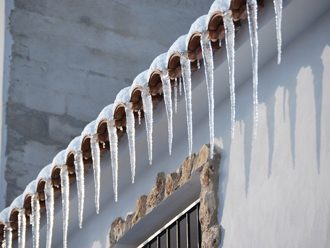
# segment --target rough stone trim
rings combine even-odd
[[[218,196],[219,174],[220,162],[221,154],[215,149],[214,154],[214,158],[210,160],[209,153],[209,144],[204,144],[197,154],[193,154],[191,158],[187,157],[180,166],[179,172],[172,172],[166,176],[163,172],[158,173],[156,179],[156,183],[148,197],[144,195],[138,198],[135,213],[128,215],[125,221],[120,217],[115,220],[112,224],[109,232],[110,248],[113,248],[120,238],[141,219],[155,208],[158,204],[164,200],[171,194],[190,179],[191,175],[196,171],[200,173],[201,190],[200,197],[200,210],[199,215],[202,233],[202,248],[214,248],[219,247],[221,240],[221,227],[218,221],[218,211],[219,201]]]

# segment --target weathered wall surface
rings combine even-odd
[[[108,1],[102,0],[96,1],[64,0],[60,1],[42,0],[37,1],[14,0],[15,7],[10,16],[10,30],[14,43],[12,47],[11,60],[9,97],[6,110],[7,136],[8,136],[6,148],[7,162],[5,172],[5,179],[7,183],[6,205],[10,204],[15,197],[22,192],[28,182],[35,178],[41,168],[49,163],[58,151],[65,148],[73,137],[79,135],[86,124],[96,118],[101,109],[112,102],[119,90],[131,84],[137,74],[148,68],[153,59],[162,52],[166,52],[172,43],[181,35],[187,33],[192,22],[201,15],[207,12],[213,0],[197,1],[145,1]]]

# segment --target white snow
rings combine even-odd
[[[98,116],[96,120],[96,126],[97,124],[96,129],[97,127],[102,120],[105,119],[109,120],[113,119],[113,114],[114,104],[111,104],[109,105],[102,109],[102,110]]]
[[[66,150],[66,153],[69,154],[71,152],[77,152],[81,150],[81,141],[82,137],[80,136],[78,136],[74,138],[69,144]]]
[[[115,110],[116,106],[120,103],[124,103],[124,104],[130,101],[131,93],[131,86],[130,86],[123,88],[117,95],[115,100],[114,103],[114,109],[112,110]]]
[[[191,36],[194,32],[198,32],[202,33],[203,31],[207,30],[208,20],[209,20],[207,15],[203,15],[196,19],[194,23],[192,24],[188,33],[186,37],[186,39],[185,46],[187,50],[188,48],[189,40]]]
[[[51,178],[51,173],[53,168],[53,164],[51,164],[53,163],[49,164],[42,169],[39,173],[37,177],[37,183],[42,179],[48,180],[47,179]]]
[[[60,151],[54,158],[52,162],[52,166],[55,167],[53,166],[59,165],[61,166],[65,164],[66,163],[67,153],[65,148],[64,150]]]
[[[142,88],[148,85],[148,80],[149,82],[148,75],[148,71],[150,70],[146,70],[137,75],[133,81],[133,85],[132,83],[131,88],[130,96],[132,92],[136,86],[141,86]]]
[[[9,207],[10,209],[10,213],[13,209],[17,208],[19,209],[23,208],[24,202],[24,195],[22,194],[18,196],[17,196],[14,200]]]
[[[208,13],[208,18],[206,19],[210,20],[211,16],[212,18],[213,13],[217,11],[224,12],[229,9],[231,2],[231,0],[215,0],[213,4],[211,6]]]
[[[165,70],[167,67],[168,60],[166,60],[167,56],[167,53],[163,53],[156,57],[151,64],[148,71],[148,77],[149,79],[151,74],[155,69],[159,69],[161,71]]]
[[[81,135],[82,138],[88,135],[92,135],[96,134],[97,130],[96,131],[97,127],[97,123],[96,120],[94,120],[87,125],[86,126],[82,132]]]
[[[179,52],[180,54],[185,51],[186,51],[186,44],[187,35],[182,35],[175,41],[169,49],[167,53],[166,61],[168,62],[171,55],[175,52]]]
[[[10,212],[10,207],[7,207],[1,211],[0,216],[0,221],[4,222],[2,223],[7,223],[9,222]]]
[[[25,197],[25,196],[29,194],[33,194],[32,195],[36,192],[37,188],[37,181],[36,179],[32,181],[27,185],[27,186],[24,191],[22,195],[23,195],[23,201]]]

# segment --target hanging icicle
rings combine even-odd
[[[25,209],[23,208],[19,210],[18,219],[18,247],[21,248],[25,248],[26,236],[26,220]]]
[[[249,27],[250,39],[252,55],[253,80],[253,96],[254,116],[254,137],[257,138],[258,115],[258,33],[257,12],[257,1],[255,0],[250,0],[246,2],[247,6],[247,10]]]
[[[164,99],[166,110],[168,125],[168,137],[169,149],[169,153],[171,156],[172,148],[173,131],[172,108],[171,87],[170,76],[169,78],[168,71],[166,70],[164,70],[161,76],[162,86],[164,97]]]
[[[186,107],[187,122],[188,140],[188,146],[189,156],[191,156],[192,152],[193,137],[193,133],[192,112],[192,93],[191,72],[191,63],[188,57],[188,53],[182,53],[180,58],[180,62],[182,69],[183,81],[185,97]]]
[[[130,157],[131,173],[131,177],[132,183],[134,183],[135,175],[136,162],[135,145],[135,121],[134,112],[132,108],[132,104],[133,103],[129,102],[125,104],[126,120],[127,124],[126,128],[128,138],[129,148]],[[139,115],[139,122],[140,120],[140,114]],[[138,113],[140,113],[140,110],[139,111]]]
[[[227,55],[229,74],[230,93],[231,105],[231,134],[232,138],[234,138],[235,130],[235,79],[234,75],[235,65],[235,28],[232,16],[231,11],[227,10],[229,11],[225,11],[223,17],[223,21],[225,29],[225,36]]]
[[[4,247],[8,248],[12,248],[12,228],[10,226],[6,226],[6,246]]]
[[[63,248],[67,248],[67,237],[68,233],[69,217],[69,205],[70,203],[69,198],[70,190],[69,177],[69,173],[67,169],[67,167],[64,163],[64,165],[62,165],[60,175],[61,173],[61,186],[62,204],[63,224]]]
[[[138,124],[141,125],[141,110],[138,110]]]
[[[147,86],[143,88],[141,92],[142,96],[143,109],[145,116],[145,120],[147,137],[148,147],[148,152],[150,166],[152,163],[152,143],[153,123],[153,109],[152,98],[149,91],[149,87]]]
[[[112,169],[113,183],[114,197],[116,203],[118,200],[118,142],[117,129],[115,125],[115,121],[113,120],[107,122],[107,126],[109,137],[110,145],[111,161]]]
[[[47,224],[47,233],[46,248],[51,248],[52,242],[53,231],[54,215],[54,191],[50,178],[50,180],[47,181],[45,185],[45,198],[46,204]]]
[[[181,97],[182,93],[182,81],[180,76],[179,78],[179,94]]]
[[[1,248],[6,248],[6,229],[4,226],[3,231],[3,239],[2,243]]]
[[[33,248],[39,248],[40,227],[40,204],[39,200],[37,196],[38,193],[35,193],[31,198],[32,217],[32,224],[33,242]]]
[[[74,158],[75,170],[77,183],[78,201],[78,214],[79,224],[79,228],[82,228],[83,217],[84,207],[85,188],[84,177],[84,168],[83,157],[82,152],[76,152]]]
[[[99,210],[100,190],[100,178],[101,174],[100,155],[100,151],[99,142],[97,136],[97,134],[96,134],[92,136],[90,140],[91,144],[91,148],[93,164],[94,181],[95,193],[95,203],[96,213],[99,214]]]
[[[276,27],[277,45],[278,54],[277,63],[280,64],[281,62],[281,56],[282,50],[281,52],[282,42],[281,26],[282,22],[282,16],[283,0],[273,0],[274,4],[275,17],[276,21]]]
[[[177,113],[177,109],[178,95],[178,85],[177,78],[175,78],[174,91],[174,105],[175,113]]]
[[[201,41],[201,45],[203,57],[205,73],[207,90],[208,94],[208,99],[209,117],[209,121],[210,143],[210,158],[213,159],[214,147],[214,71],[213,54],[211,42],[209,39],[209,36],[208,31],[206,31],[202,33],[200,41]]]

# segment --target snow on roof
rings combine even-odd
[[[37,177],[37,181],[38,183],[40,179],[44,179],[49,180],[47,179],[51,178],[52,168],[53,170],[53,164],[51,163],[49,164],[42,169],[39,173]]]
[[[71,141],[66,150],[67,155],[68,154],[72,151],[76,152],[81,150],[81,141],[82,137],[80,136],[75,137],[72,141]]]
[[[231,0],[215,0],[211,6],[208,13],[208,21],[211,18],[213,13],[217,11],[224,12],[229,9],[231,4]]]
[[[187,34],[179,37],[172,45],[169,49],[167,53],[166,61],[168,61],[172,53],[177,52],[181,53],[187,50],[186,47],[185,43],[188,35]]]
[[[167,67],[167,63],[166,56],[167,58],[167,53],[162,53],[164,54],[161,54],[154,59],[149,68],[148,74],[148,78],[149,78],[153,70],[158,69],[161,71],[165,70]]]
[[[123,88],[117,95],[115,101],[114,100],[114,105],[116,108],[117,104],[118,104],[122,102],[124,103],[129,102],[130,98],[131,94],[130,96],[131,90],[131,86],[130,86]]]
[[[148,70],[146,70],[137,75],[133,81],[133,83],[131,87],[131,92],[132,94],[132,90],[137,86],[139,86],[144,87],[148,85]]]
[[[61,166],[65,164],[66,162],[66,155],[67,157],[66,149],[65,149],[61,151],[54,157],[54,158],[52,162],[53,167],[57,165],[60,165]]]
[[[37,186],[37,181],[36,179],[32,181],[31,181],[25,189],[23,193],[24,199],[26,195],[29,194],[34,194],[36,192]]]
[[[110,120],[113,119],[113,112],[114,104],[111,104],[109,105],[104,108],[103,109],[98,116],[96,120],[97,126],[101,120],[104,119]]]
[[[11,203],[10,207],[10,211],[11,213],[13,209],[16,208],[22,209],[24,204],[24,195],[22,194],[20,195],[14,199],[15,200]]]
[[[96,134],[97,130],[97,124],[96,120],[94,120],[88,124],[84,129],[81,134],[81,137],[83,137],[87,135],[92,135]]]
[[[186,40],[185,45],[186,49],[188,49],[189,41],[190,38],[193,33],[196,32],[196,31],[201,33],[202,32],[207,30],[208,20],[209,20],[208,15],[203,15],[196,19],[194,23],[192,24],[188,33],[186,37]]]

